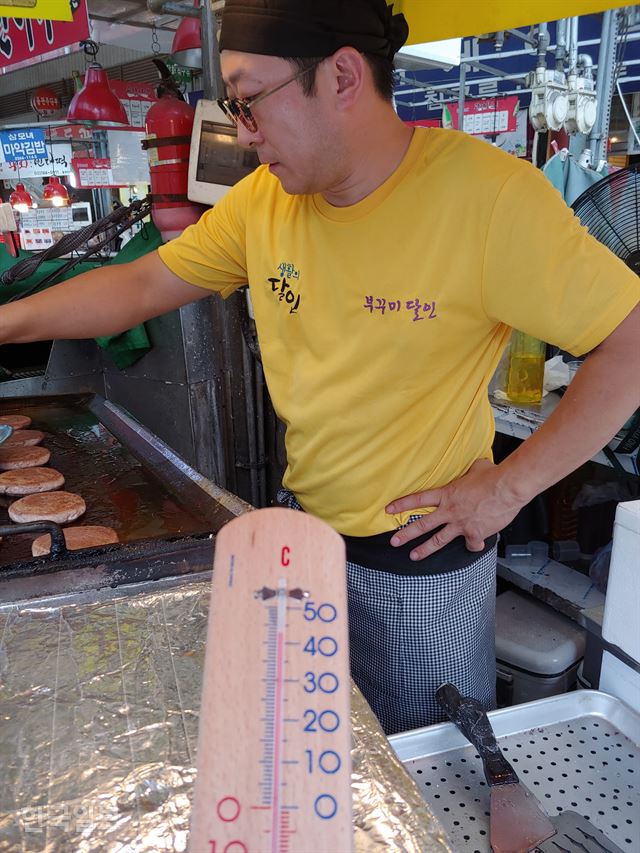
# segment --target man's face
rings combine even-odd
[[[251,110],[257,124],[257,129],[253,134],[239,121],[238,126],[238,141],[241,146],[254,148],[260,159],[280,181],[285,191],[291,194],[308,194],[330,189],[337,177],[336,173],[339,162],[336,131],[331,129],[332,115],[329,85],[321,79],[323,66],[317,68],[316,94],[310,97],[304,95],[299,81],[295,81],[256,104]],[[280,58],[225,50],[221,55],[221,65],[228,96],[246,99],[261,95],[275,88],[295,74],[296,69]]]

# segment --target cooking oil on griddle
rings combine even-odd
[[[51,451],[49,466],[61,472],[65,478],[64,490],[82,495],[88,511],[73,524],[95,524],[115,528],[121,542],[203,533],[208,529],[205,521],[187,507],[181,506],[153,476],[96,418],[91,411],[81,406],[31,403],[22,410],[32,418],[34,428],[46,432],[42,444]],[[30,559],[32,535],[7,538],[0,547],[0,566],[17,560]],[[13,498],[2,496],[0,500],[0,523],[10,523],[7,510]]]

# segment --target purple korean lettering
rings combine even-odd
[[[417,299],[407,300],[406,305],[407,310],[413,310],[414,314],[412,319],[415,323],[415,321],[426,319],[420,316],[419,312],[420,312],[422,306],[420,300],[416,298]]]

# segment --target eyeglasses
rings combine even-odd
[[[256,133],[258,129],[256,120],[250,108],[295,81],[324,61],[324,57],[306,67],[271,90],[249,98],[230,98],[218,99],[217,103],[220,108],[237,126],[240,121],[250,133]]]

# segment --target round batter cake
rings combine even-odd
[[[44,433],[38,430],[28,430],[17,430],[2,443],[1,448],[20,446],[38,445],[44,438]]]
[[[50,493],[32,494],[21,498],[10,505],[8,511],[11,520],[18,523],[25,523],[42,520],[48,520],[63,524],[78,519],[86,510],[86,504],[82,497],[76,494],[63,491],[55,491]]]
[[[73,550],[100,546],[119,542],[117,532],[109,527],[87,525],[65,528],[63,531],[67,548]],[[32,553],[35,557],[50,554],[51,540],[50,535],[46,534],[35,539],[32,544]]]
[[[50,458],[50,452],[47,448],[40,446],[34,446],[20,445],[13,447],[7,447],[0,444],[0,471],[5,471],[28,468],[46,465]]]
[[[27,416],[16,414],[8,415],[0,416],[0,425],[9,425],[15,430],[25,429],[25,428],[30,426],[31,422],[31,418]]]
[[[65,484],[64,476],[53,468],[32,467],[28,468],[6,471],[0,474],[0,494],[15,495],[27,495],[52,491],[60,488]]]

